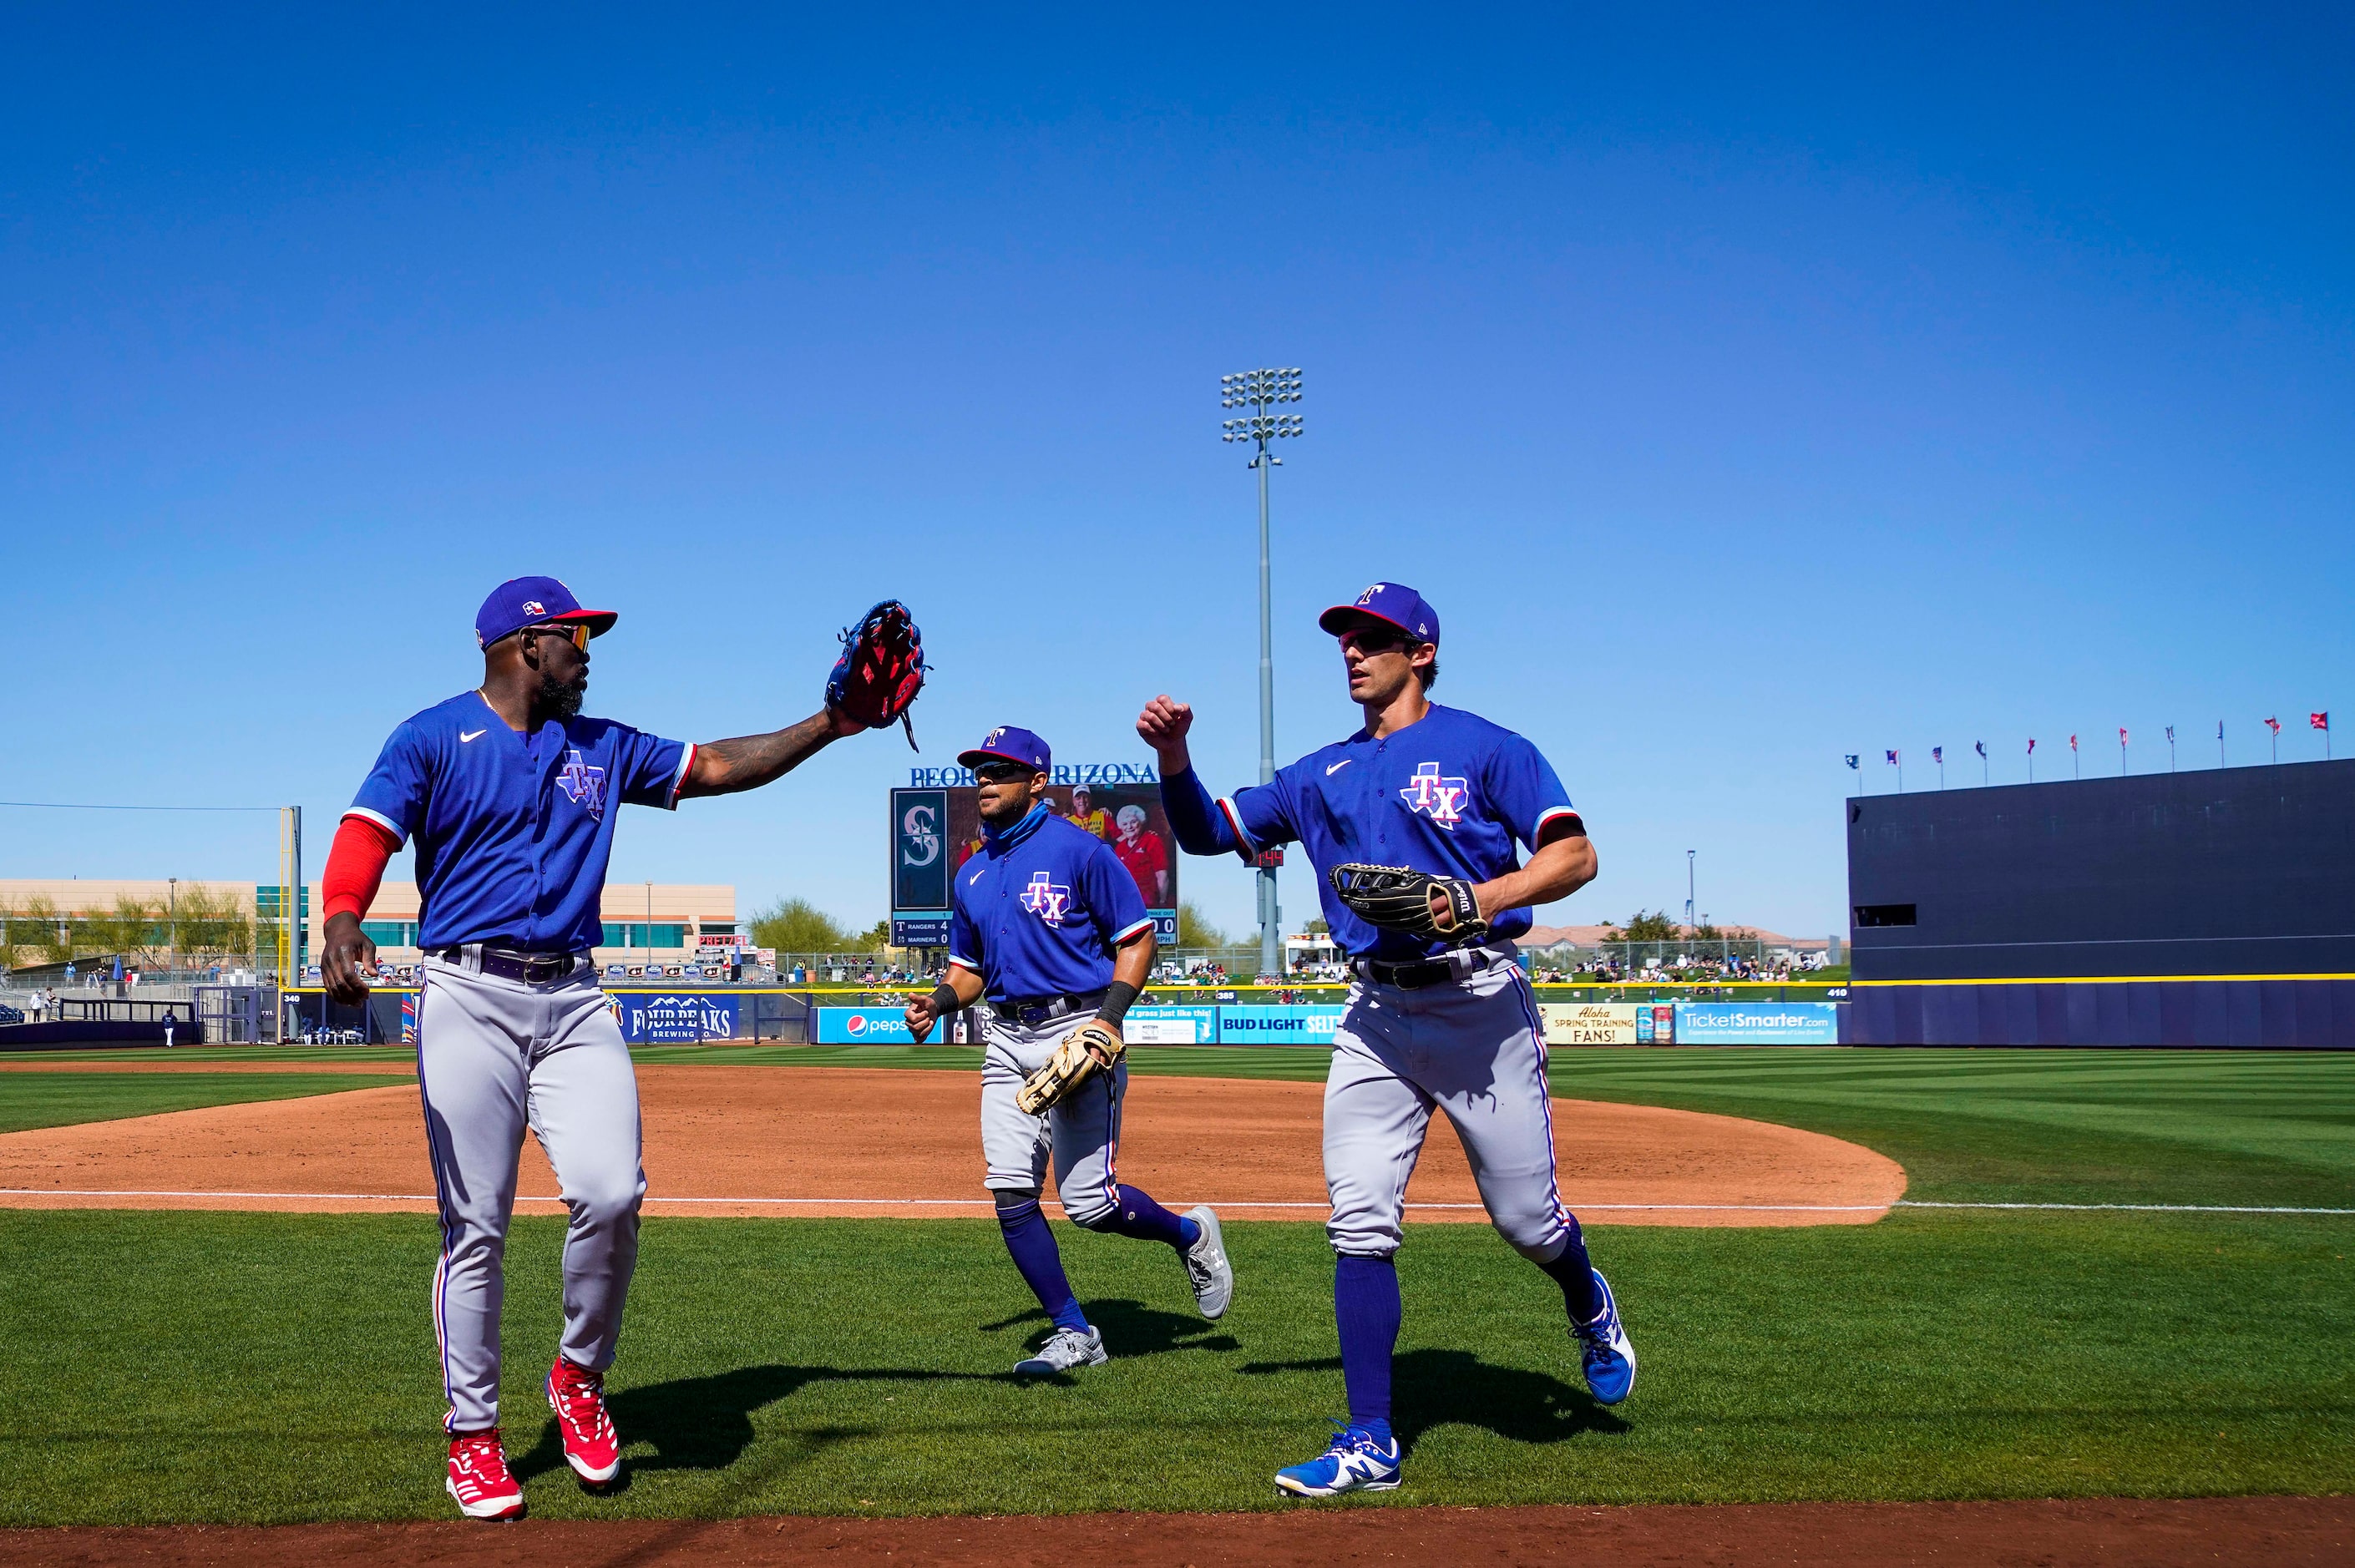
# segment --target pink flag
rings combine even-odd
[[[2069,744],[2073,751],[2078,750],[2078,736],[2073,733],[2070,736]]]
[[[2028,750],[2029,754],[2032,755],[2037,744],[2035,739],[2032,736],[2028,743]]]
[[[2309,714],[2309,723],[2311,727],[2328,732],[2329,728],[2328,711]]]
[[[2128,732],[2125,727],[2121,727],[2118,732],[2122,747],[2127,745]]]
[[[2277,735],[2281,726],[2277,718],[2268,717],[2264,721],[2270,730]]]

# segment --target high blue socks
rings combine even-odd
[[[1391,1441],[1392,1360],[1402,1320],[1402,1308],[1394,1258],[1345,1254],[1337,1257],[1334,1296],[1341,1357],[1351,1425],[1367,1430],[1385,1445]]]
[[[1089,1327],[1068,1282],[1054,1236],[1035,1196],[999,1195],[997,1213],[1001,1232],[1016,1266],[1058,1328],[1083,1330]]]
[[[1134,1238],[1158,1241],[1181,1250],[1191,1246],[1200,1236],[1199,1227],[1193,1222],[1168,1211],[1139,1189],[1122,1184],[1116,1188],[1117,1206],[1108,1216],[1092,1223],[1088,1228],[1113,1233]]]
[[[1602,1298],[1593,1280],[1593,1270],[1580,1225],[1574,1216],[1564,1215],[1568,1227],[1567,1242],[1561,1255],[1551,1262],[1537,1266],[1558,1283],[1563,1293],[1566,1309],[1575,1323],[1589,1324],[1602,1308]]]

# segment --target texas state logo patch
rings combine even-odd
[[[567,761],[556,775],[557,783],[572,801],[583,807],[592,817],[601,821],[605,808],[606,768],[586,764],[578,749],[570,749],[567,755]]]
[[[1050,872],[1042,870],[1034,873],[1023,890],[1021,900],[1024,908],[1037,916],[1042,923],[1051,927],[1060,927],[1071,908],[1071,894],[1069,886],[1051,883]]]
[[[1398,792],[1411,812],[1426,816],[1436,825],[1451,831],[1462,819],[1468,796],[1468,784],[1464,777],[1442,777],[1438,761],[1420,763],[1407,786]]]

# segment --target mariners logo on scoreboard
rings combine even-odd
[[[1042,870],[1033,874],[1021,896],[1022,906],[1050,927],[1060,927],[1070,908],[1071,894],[1069,886],[1050,883],[1049,872]]]
[[[1429,816],[1435,825],[1451,830],[1461,821],[1468,792],[1465,778],[1442,778],[1438,761],[1420,763],[1408,786],[1399,791],[1411,811]]]

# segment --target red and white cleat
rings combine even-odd
[[[583,1483],[596,1487],[612,1481],[621,1469],[620,1443],[602,1398],[602,1375],[584,1370],[559,1354],[552,1367],[547,1383],[547,1395],[557,1418],[566,1460]]]
[[[496,1428],[453,1435],[450,1439],[446,1489],[464,1514],[477,1520],[504,1520],[521,1518],[527,1509],[521,1489],[507,1467]]]

